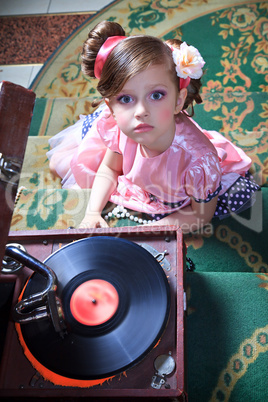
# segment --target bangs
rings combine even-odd
[[[101,78],[97,88],[103,97],[109,98],[118,94],[122,89],[128,80],[145,70],[149,67],[155,65],[165,65],[177,82],[175,69],[171,51],[167,45],[159,39],[154,37],[142,35],[143,36],[133,36],[125,39],[118,44],[109,55],[103,69]]]

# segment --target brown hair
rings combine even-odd
[[[103,98],[109,98],[118,94],[122,89],[127,81],[146,69],[150,66],[155,65],[161,65],[165,64],[172,80],[179,90],[179,78],[177,76],[172,56],[172,51],[166,43],[178,48],[182,42],[174,40],[164,42],[160,39],[152,36],[141,35],[131,36],[119,42],[109,55],[104,65],[98,85],[97,89]],[[121,26],[115,22],[103,21],[90,31],[87,39],[84,43],[81,57],[82,59],[82,70],[84,74],[95,78],[94,71],[95,61],[100,48],[108,37],[113,36],[125,36],[125,32]],[[184,110],[193,105],[193,100],[200,104],[202,101],[199,92],[201,85],[201,81],[192,79],[187,89],[187,95],[183,109]]]

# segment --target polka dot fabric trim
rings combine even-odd
[[[219,196],[216,209],[214,215],[216,217],[226,217],[233,213],[239,213],[250,207],[253,203],[255,199],[254,195],[256,191],[260,191],[260,187],[256,184],[252,178],[244,177],[241,176],[225,193]]]
[[[212,193],[208,195],[208,197],[204,200],[200,199],[196,199],[194,200],[198,203],[206,203],[212,200],[214,197],[218,195],[221,189],[221,185],[220,185],[215,192]]]
[[[171,202],[161,201],[155,196],[152,194],[149,195],[150,199],[150,202],[155,201],[159,201],[163,203],[163,205],[169,206],[169,207],[173,209],[174,208],[178,208],[186,201],[184,200],[175,202]]]
[[[89,130],[92,126],[95,119],[101,114],[103,107],[99,107],[98,109],[91,114],[87,115],[85,118],[83,122],[82,129],[82,139],[85,137]]]

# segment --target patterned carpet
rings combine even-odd
[[[221,221],[215,220],[210,230],[186,236],[187,254],[195,264],[195,271],[186,274],[188,304],[187,332],[188,395],[191,402],[223,401],[238,402],[262,402],[268,399],[267,377],[268,355],[268,324],[267,320],[268,262],[267,240],[268,236],[268,190],[267,186],[268,164],[267,142],[268,134],[267,122],[268,112],[267,103],[268,81],[267,2],[234,0],[219,1],[215,0],[142,0],[136,1],[118,0],[83,24],[61,45],[47,62],[32,85],[37,97],[20,185],[21,189],[12,220],[11,230],[34,229],[64,229],[78,224],[82,218],[89,196],[89,190],[62,190],[59,182],[50,175],[45,154],[48,148],[48,138],[76,121],[80,113],[85,114],[92,112],[91,101],[98,96],[94,80],[83,77],[80,68],[80,50],[88,30],[101,20],[108,19],[118,21],[126,30],[127,34],[148,33],[165,39],[177,36],[197,47],[206,61],[206,73],[203,80],[202,95],[204,103],[195,107],[195,120],[204,128],[217,130],[243,149],[253,160],[252,173],[262,189],[252,209],[238,216],[233,216]],[[110,225],[134,225],[130,220],[113,220]]]

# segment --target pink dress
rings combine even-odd
[[[241,211],[259,188],[256,184],[244,177],[251,165],[251,160],[245,153],[217,132],[203,130],[189,117],[181,112],[176,125],[176,132],[171,146],[163,153],[152,158],[144,157],[140,145],[127,137],[118,127],[107,107],[103,107],[99,115],[92,124],[88,122],[88,117],[82,116],[80,121],[52,138],[51,143],[52,150],[48,154],[49,158],[53,153],[68,147],[73,154],[69,171],[63,179],[62,184],[65,189],[76,184],[82,188],[92,188],[93,180],[107,148],[123,155],[123,173],[118,178],[118,184],[116,189],[110,197],[110,201],[130,209],[153,215],[171,213],[188,205],[193,197],[198,202],[207,202],[219,194],[219,200],[215,215],[227,215],[232,211]],[[236,197],[237,205],[230,201],[230,190],[233,186],[233,192],[240,194]],[[250,197],[246,197],[246,188],[250,189]],[[88,127],[88,131],[82,140],[82,130],[86,132]],[[241,187],[242,181],[245,188]]]

